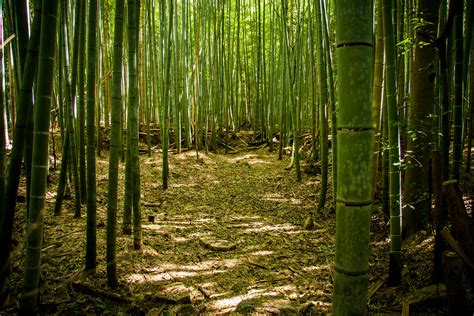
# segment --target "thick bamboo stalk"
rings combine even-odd
[[[336,2],[336,39],[338,79],[339,84],[338,93],[339,108],[338,117],[338,156],[341,163],[338,167],[338,183],[336,203],[336,247],[333,304],[334,315],[366,314],[368,277],[369,234],[372,198],[371,185],[371,149],[373,135],[371,117],[371,98],[373,71],[373,2],[369,0],[362,1],[340,0]]]

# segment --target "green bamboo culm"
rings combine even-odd
[[[80,13],[77,18],[79,21],[79,53],[77,63],[78,61],[78,73],[77,80],[78,78],[77,94],[77,111],[78,113],[77,118],[79,153],[79,168],[80,180],[81,202],[85,205],[87,197],[86,172],[86,157],[85,116],[85,77],[86,45],[86,26],[87,4],[87,0],[77,0],[76,4],[80,6]]]
[[[338,182],[336,204],[336,243],[333,306],[333,315],[366,315],[368,274],[369,236],[372,198],[371,187],[371,149],[373,136],[371,114],[371,100],[373,73],[373,2],[369,0],[336,0],[336,43],[338,78],[338,149],[338,168],[337,172]]]
[[[6,155],[5,120],[4,121],[5,113],[5,104],[3,101],[4,92],[3,87],[4,87],[3,80],[3,48],[0,49],[0,224],[3,221],[3,216],[6,212]],[[6,286],[7,286],[6,282],[3,282],[3,277],[0,277],[1,282],[0,283],[0,308],[5,300],[7,291]],[[0,21],[3,21],[3,0],[0,0]],[[0,24],[0,45],[3,45],[3,24]],[[2,265],[0,268],[0,275],[4,276],[3,275],[6,265]],[[0,230],[3,228],[3,224],[1,224]],[[2,264],[4,260],[1,260],[0,264]],[[9,249],[9,244],[7,246]]]
[[[464,60],[463,53],[464,49],[463,44],[463,16],[464,0],[458,0],[458,3],[455,7],[454,27],[455,41],[455,56],[454,79],[454,92],[455,96],[453,108],[453,114],[454,118],[453,127],[453,152],[452,175],[452,179],[459,180],[462,160],[463,148],[463,68]]]
[[[14,31],[16,40],[14,45],[18,58],[14,57],[14,63],[19,65],[19,67],[14,67],[17,69],[16,78],[14,79],[22,78],[27,52],[27,47],[29,39],[28,20],[28,10],[27,1],[11,1],[11,8],[13,12],[14,26]]]
[[[22,75],[22,79],[20,93],[16,103],[17,112],[11,153],[7,179],[5,199],[5,211],[0,213],[0,254],[0,305],[5,298],[8,285],[8,279],[10,267],[10,247],[11,243],[16,202],[20,179],[22,161],[25,144],[28,117],[32,114],[30,109],[32,109],[32,91],[33,81],[36,75],[38,61],[41,21],[41,9],[42,3],[38,0],[35,4],[34,19],[32,25],[31,37],[28,43],[28,49],[25,64],[25,70]]]
[[[165,58],[165,75],[164,77],[165,81],[163,87],[163,105],[162,128],[162,157],[163,165],[162,178],[162,182],[163,190],[166,190],[168,187],[169,169],[168,154],[169,132],[168,134],[169,110],[169,104],[171,90],[170,89],[170,82],[171,54],[173,19],[173,3],[171,2],[167,5],[169,5],[169,22],[168,33],[165,40],[166,44],[164,50],[166,47]],[[166,6],[163,1],[162,9],[163,21],[165,21],[165,10]],[[196,139],[198,138],[198,134],[196,132]]]
[[[124,4],[124,0],[117,0],[116,3],[114,30],[113,68],[112,79],[111,130],[109,164],[108,200],[107,211],[107,245],[106,249],[107,267],[107,280],[109,287],[114,288],[118,285],[116,255],[116,231],[118,176],[121,142],[121,113],[122,101],[121,94],[123,45],[123,30],[124,18],[123,13],[125,8]]]
[[[69,54],[67,37],[68,33],[66,17],[67,11],[66,2],[61,2],[61,24],[59,36],[60,38],[59,42],[62,46],[60,57],[63,65],[63,76],[65,83],[65,108],[64,112],[66,117],[66,136],[64,137],[63,154],[63,158],[61,164],[60,178],[58,188],[54,213],[56,215],[60,215],[66,186],[66,175],[67,167],[71,166],[70,170],[72,174],[75,196],[75,200],[74,217],[79,219],[81,211],[80,190],[78,170],[76,143],[74,125],[74,112],[72,100],[72,96],[71,81],[69,77],[70,72],[69,61]]]
[[[87,173],[86,179],[87,185],[87,199],[86,197],[87,215],[86,245],[85,271],[90,274],[95,273],[97,263],[96,261],[97,253],[96,238],[97,240],[96,223],[96,162],[95,149],[96,145],[95,138],[96,133],[95,118],[95,101],[96,91],[95,87],[96,81],[95,75],[96,61],[96,52],[97,36],[96,32],[97,22],[97,0],[90,0],[89,5],[87,41],[87,52],[88,56],[87,61],[87,103],[86,120],[87,146],[86,151]]]
[[[469,132],[467,142],[467,148],[466,169],[466,173],[471,173],[471,167],[472,145],[472,141],[474,134],[473,130],[474,116],[474,33],[471,29],[470,50],[470,59],[471,57],[470,64],[471,62],[470,73],[469,102],[470,102],[469,106],[468,121],[467,127]],[[474,7],[471,2],[468,2],[467,8],[469,16],[471,16],[471,22],[474,14]],[[466,90],[468,90],[466,85]]]
[[[134,249],[141,249],[141,223],[140,200],[140,179],[139,156],[139,108],[138,103],[137,50],[138,46],[137,27],[139,20],[139,0],[129,0],[127,5],[128,9],[128,50],[129,72],[129,94],[127,118],[127,131],[129,139],[130,148],[128,149],[131,168],[132,196],[133,229],[134,245]]]
[[[58,0],[43,0],[42,5],[42,13],[38,73],[38,84],[36,92],[36,104],[34,110],[34,129],[33,138],[32,177],[27,230],[27,245],[26,250],[23,288],[19,304],[21,314],[33,314],[37,313],[39,278],[40,280],[40,270],[41,252],[43,240],[43,221],[45,206],[46,183],[48,171],[49,147],[50,109],[51,106],[56,44],[56,32]]]
[[[0,113],[0,226],[0,231],[3,227],[3,214],[6,214],[6,155],[5,122],[4,118],[5,112],[5,104],[3,101],[4,93],[3,86],[3,48],[0,48]],[[7,274],[7,265],[4,260],[8,258],[7,257],[0,261],[0,281],[0,307],[2,307],[7,295],[7,285],[6,278],[4,282],[3,276]],[[3,21],[3,0],[0,0],[0,21]],[[3,23],[0,26],[0,45],[3,45]],[[6,247],[9,248],[9,243]]]
[[[75,138],[74,140],[70,139],[71,144],[76,148],[74,153],[74,148],[71,154],[73,178],[75,191],[75,212],[74,217],[78,219],[81,215],[81,209],[82,197],[87,193],[81,191],[79,171],[80,172],[78,157],[79,159],[78,138],[74,135],[78,135],[78,129],[75,123],[74,112],[74,106],[76,98],[76,89],[78,78],[78,70],[80,34],[80,17],[83,5],[81,0],[77,0],[75,6],[74,32],[73,39],[72,51],[71,78],[70,89],[71,103],[69,107],[70,110],[69,115],[69,120],[73,120],[67,124],[71,124],[71,138],[73,134]]]
[[[318,29],[317,35],[318,57],[318,72],[320,84],[319,105],[320,129],[320,147],[321,169],[321,186],[317,212],[322,213],[326,202],[327,187],[328,185],[328,127],[327,104],[328,99],[327,95],[328,87],[327,82],[326,57],[325,50],[331,49],[328,47],[324,47],[324,41],[322,29],[325,28],[322,18],[321,1],[318,0],[315,7],[315,12]]]
[[[401,232],[401,218],[400,183],[401,179],[400,168],[399,125],[396,95],[396,80],[395,57],[395,43],[392,20],[392,4],[391,0],[383,0],[383,23],[386,72],[386,88],[388,123],[389,161],[389,194],[390,216],[390,236],[391,242],[388,284],[394,286],[400,285],[401,279],[401,247],[402,243]]]
[[[323,26],[324,42],[326,47],[325,52],[326,58],[328,85],[327,83],[328,90],[331,114],[331,124],[332,156],[332,174],[333,196],[334,198],[337,194],[337,117],[335,95],[335,89],[332,57],[330,40],[329,35],[329,27],[327,15],[327,11],[324,5],[324,1],[322,1],[322,18]],[[321,159],[323,166],[323,159]],[[326,153],[328,150],[326,148]],[[326,146],[327,148],[327,141]]]
[[[372,122],[374,127],[375,133],[372,149],[373,158],[372,163],[372,188],[374,203],[376,203],[375,199],[377,195],[377,185],[379,177],[378,173],[379,171],[379,160],[383,151],[381,144],[382,139],[380,130],[381,114],[381,110],[382,98],[384,65],[383,24],[383,19],[382,4],[380,0],[377,5],[376,18],[376,30],[375,41],[374,64],[374,76],[372,96]]]

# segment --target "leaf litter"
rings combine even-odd
[[[110,314],[160,315],[165,314],[295,314],[328,314],[331,309],[333,282],[332,276],[334,256],[335,216],[330,191],[325,213],[316,215],[314,230],[304,230],[303,225],[305,217],[317,207],[320,177],[303,173],[302,182],[296,182],[294,170],[285,170],[290,158],[278,161],[275,154],[261,148],[255,151],[238,152],[226,155],[200,152],[197,160],[195,150],[170,155],[170,188],[164,192],[161,187],[161,152],[154,151],[152,157],[140,156],[143,245],[141,251],[134,250],[132,237],[122,234],[121,227],[124,165],[120,165],[119,186],[119,206],[117,232],[117,265],[120,286],[113,290],[107,287],[106,274],[105,247],[108,171],[108,157],[98,157],[97,172],[100,177],[97,188],[97,273],[86,276],[83,272],[85,245],[85,207],[81,219],[73,219],[73,202],[71,198],[64,201],[63,213],[55,218],[52,214],[56,189],[54,180],[49,188],[42,260],[40,310],[42,314]],[[397,313],[401,311],[404,297],[410,292],[429,284],[432,256],[432,236],[428,233],[420,234],[404,248],[408,250],[403,285],[397,288],[385,287],[388,264],[389,241],[386,232],[388,228],[380,212],[374,212],[372,222],[368,309],[373,313]],[[17,220],[14,236],[16,246],[12,254],[11,296],[5,308],[6,314],[16,312],[22,283],[23,258],[25,249],[25,220]],[[19,203],[18,217],[24,216],[25,204]],[[424,243],[428,246],[418,248],[414,247]]]

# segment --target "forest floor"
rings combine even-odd
[[[330,312],[332,299],[335,220],[332,196],[329,191],[326,211],[316,216],[314,230],[305,230],[302,225],[307,215],[315,209],[319,198],[320,175],[303,174],[302,182],[295,182],[295,170],[286,170],[290,158],[279,161],[276,153],[269,153],[267,147],[252,151],[248,150],[226,155],[200,152],[197,159],[195,151],[187,151],[180,154],[170,153],[170,170],[169,189],[163,192],[161,185],[161,152],[155,151],[151,157],[141,155],[141,178],[143,245],[142,250],[134,251],[132,237],[122,234],[120,213],[117,245],[119,288],[111,291],[106,284],[105,246],[108,172],[107,155],[97,160],[97,220],[98,268],[94,275],[86,276],[82,273],[84,262],[86,216],[84,207],[81,219],[73,219],[73,199],[65,200],[62,215],[52,216],[56,189],[55,181],[49,187],[42,259],[42,279],[41,310],[43,314],[71,315],[94,314],[133,314],[137,315],[257,313],[270,314],[325,314]],[[446,302],[442,287],[415,294],[421,289],[431,284],[433,237],[430,232],[422,232],[404,246],[403,286],[390,288],[385,285],[388,266],[389,240],[387,236],[388,227],[381,212],[375,211],[372,217],[368,308],[371,313],[400,313],[404,304],[411,304],[410,311],[434,310],[436,314],[444,314]],[[17,312],[17,302],[22,283],[25,220],[18,219],[15,226],[11,296],[4,311],[8,314]],[[23,216],[25,204],[20,202],[18,216]],[[120,206],[124,187],[120,186]],[[123,165],[119,181],[123,184]]]

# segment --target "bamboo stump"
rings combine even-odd
[[[443,256],[444,277],[447,289],[448,305],[449,311],[451,315],[471,315],[474,310],[474,293],[470,283],[470,279],[465,265],[462,259],[454,252],[450,252],[446,251]]]

